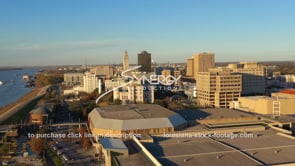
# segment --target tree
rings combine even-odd
[[[56,73],[48,74],[41,73],[36,76],[36,82],[35,80],[36,86],[37,87],[42,87],[48,85],[59,83],[63,82],[63,75],[61,74]]]
[[[118,105],[123,103],[122,102],[120,99],[115,99],[114,102],[114,104]]]
[[[29,143],[31,147],[32,151],[36,152],[34,153],[40,154],[43,148],[43,140],[35,137],[31,138],[31,139]]]
[[[71,137],[67,136],[69,135],[69,132],[67,130],[65,138],[68,143],[71,143]]]
[[[83,125],[80,129],[79,133],[80,133],[82,137],[81,138],[81,142],[83,145],[84,138],[86,131],[86,127],[84,126]]]
[[[93,92],[90,93],[90,97],[93,101],[94,100],[99,96],[98,89],[97,87]]]
[[[87,108],[83,108],[82,111],[82,113],[83,117],[87,117],[88,113],[88,112]]]
[[[82,145],[85,150],[87,150],[89,146],[89,138],[88,137],[84,137],[83,140],[83,141]]]
[[[81,110],[81,103],[79,102],[70,102],[69,105],[69,110],[75,112],[80,112]]]

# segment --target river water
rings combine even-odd
[[[1,85],[0,86],[0,107],[1,107],[14,102],[21,98],[24,95],[32,90],[33,88],[25,88],[26,82],[22,79],[23,75],[30,75],[34,76],[39,70],[40,69],[35,69],[27,68],[25,69],[0,71],[0,81],[1,81],[5,84]]]

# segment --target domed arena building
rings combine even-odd
[[[158,105],[152,104],[133,104],[129,105],[112,105],[104,107],[99,107],[95,108],[89,113],[88,118],[89,127],[93,137],[123,137],[127,135],[135,134],[160,134],[172,132],[185,128],[187,124],[186,120],[182,116],[167,109]]]

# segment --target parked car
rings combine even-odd
[[[68,161],[69,160],[67,156],[65,155],[67,154],[63,154],[62,156],[65,161]]]
[[[63,152],[59,150],[57,151],[57,155],[59,155],[63,154]]]

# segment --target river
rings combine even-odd
[[[22,79],[23,75],[31,75],[33,76],[40,70],[38,69],[24,68],[26,69],[12,70],[8,70],[0,71],[0,81],[1,81],[5,84],[1,85],[0,86],[0,107],[1,107],[14,102],[21,98],[24,95],[32,90],[33,88],[25,88],[26,82]]]

